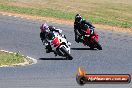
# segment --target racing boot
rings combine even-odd
[[[51,46],[49,45],[47,45],[45,49],[46,49],[46,53],[48,53],[52,52]]]
[[[50,50],[48,49],[46,49],[46,53],[50,53]]]
[[[78,41],[82,43],[84,42],[84,40],[82,36],[80,36],[79,38],[78,36]]]
[[[75,40],[78,44],[79,42],[78,38],[80,37],[76,34],[75,35]]]
[[[57,52],[55,50],[54,52],[55,56],[57,56]]]
[[[74,40],[78,43],[79,43],[79,40],[77,39]]]

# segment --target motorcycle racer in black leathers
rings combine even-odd
[[[83,19],[80,14],[76,14],[75,19],[74,26],[75,40],[77,43],[82,42],[83,42],[82,35],[86,35],[85,34],[84,30],[88,28],[89,26],[90,30],[90,33],[93,34],[94,34],[94,29],[95,27],[89,22]]]

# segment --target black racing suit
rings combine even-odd
[[[88,26],[91,30],[95,31],[92,29],[95,28],[91,23],[84,20],[83,19],[80,23],[76,22],[74,22],[74,29],[75,37],[75,41],[79,43],[79,42],[83,41],[81,39],[82,35],[86,35],[85,34],[84,30],[88,28]]]

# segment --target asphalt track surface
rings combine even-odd
[[[72,59],[74,60],[65,60],[64,58],[57,56],[56,58],[53,53],[47,54],[46,54],[43,46],[40,40],[39,35],[40,30],[39,29],[39,25],[43,22],[35,20],[30,20],[19,18],[0,15],[0,49],[4,49],[10,51],[16,52],[20,51],[22,54],[30,56],[36,59],[37,59],[38,63],[33,65],[24,66],[12,67],[8,67],[0,68],[0,88],[132,88],[132,83],[126,84],[87,84],[83,86],[78,85],[76,82],[76,78],[75,78],[77,70],[78,67],[81,66],[85,69],[87,73],[95,74],[97,73],[101,74],[101,73],[105,74],[110,73],[115,74],[131,74],[132,76],[132,34],[128,33],[121,33],[103,30],[97,29],[96,30],[99,35],[101,45],[102,45],[103,49],[102,51],[96,50],[89,50],[89,48],[80,43],[79,44],[74,41],[74,37],[73,28],[72,26],[63,25],[54,23],[48,23],[54,25],[59,28],[62,29],[68,40],[72,43],[71,48],[71,53],[74,58]]]

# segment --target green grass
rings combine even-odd
[[[0,0],[0,9],[12,11],[19,13],[31,14],[32,15],[47,16],[54,17],[67,19],[74,20],[74,17],[76,13],[80,13],[85,19],[89,19],[91,22],[95,23],[106,24],[108,25],[121,27],[126,28],[132,28],[132,0]]]
[[[0,52],[0,66],[5,65],[10,65],[14,64],[23,63],[24,62],[24,58],[26,57],[24,57],[17,53],[18,54],[15,54],[11,53],[11,54],[1,51]]]
[[[11,6],[10,5],[0,4],[0,9],[5,10],[13,11],[19,13],[29,14],[33,15],[46,16],[54,17],[61,18],[72,19],[72,17],[74,14],[70,13],[66,14],[68,13],[60,11],[59,10],[55,10],[48,8],[41,9],[39,8],[33,8],[27,7],[29,8],[25,7]]]

